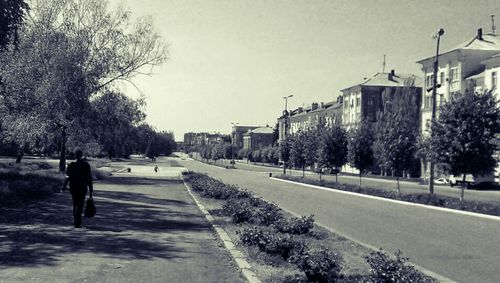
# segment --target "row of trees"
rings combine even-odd
[[[161,64],[168,58],[166,45],[154,29],[151,18],[145,17],[132,22],[131,13],[120,7],[113,11],[108,8],[108,2],[100,0],[30,0],[30,8],[23,0],[10,0],[8,9],[0,9],[8,21],[0,23],[1,34],[0,43],[0,92],[1,136],[3,143],[18,145],[18,161],[20,161],[24,152],[60,153],[60,169],[64,170],[67,149],[79,147],[94,155],[103,153],[109,156],[126,156],[134,152],[156,155],[171,152],[175,145],[172,133],[158,132],[145,123],[144,98],[130,99],[119,90],[125,81],[132,84],[132,79],[141,75],[149,75],[153,67]]]
[[[463,175],[464,181],[466,174],[479,175],[492,173],[496,166],[495,154],[498,149],[498,141],[496,137],[500,132],[500,111],[492,92],[476,93],[469,91],[463,94],[457,94],[441,107],[439,118],[429,127],[430,131],[421,137],[419,130],[418,103],[420,99],[415,89],[410,84],[403,89],[393,92],[385,92],[382,97],[385,104],[382,111],[377,114],[377,122],[362,121],[359,127],[347,132],[337,124],[327,128],[321,126],[303,131],[289,137],[281,146],[281,158],[288,164],[304,170],[306,167],[331,168],[340,168],[348,163],[359,170],[361,186],[361,174],[369,170],[379,169],[382,174],[390,172],[398,179],[397,189],[400,193],[399,177],[419,167],[419,160],[435,162],[442,173],[454,175]]]

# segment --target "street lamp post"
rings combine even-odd
[[[439,57],[439,52],[440,38],[444,33],[444,29],[440,28],[437,33],[432,36],[437,39],[436,55],[435,58],[433,74],[432,97],[432,108],[431,125],[435,121],[436,115],[436,94],[438,86],[437,83],[438,61]],[[434,194],[434,169],[435,165],[431,157],[430,163],[429,189],[429,194]],[[432,142],[431,144],[431,153],[432,151]],[[433,134],[431,130],[431,137]]]
[[[283,146],[288,146],[286,143],[287,136],[288,118],[289,114],[287,110],[287,102],[289,98],[293,97],[293,95],[287,95],[289,96],[284,96],[283,98],[285,101],[285,106],[283,114],[285,116],[284,135]],[[283,160],[283,174],[286,174],[286,166],[287,164],[285,160]]]
[[[231,167],[234,168],[234,144],[235,132],[235,128],[239,123],[232,122],[231,125],[232,123],[233,128],[231,140]]]

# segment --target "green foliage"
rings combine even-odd
[[[434,282],[434,279],[428,277],[413,267],[407,264],[408,258],[403,257],[401,251],[398,250],[395,254],[395,259],[391,259],[386,253],[381,250],[379,251],[375,251],[369,254],[366,259],[371,268],[370,271],[370,279],[375,283],[395,282],[395,283],[418,282]]]
[[[267,253],[281,256],[285,260],[292,258],[300,258],[300,255],[304,253],[306,246],[304,242],[299,240],[294,239],[291,235],[277,232],[275,229],[269,227],[253,226],[249,228],[245,228],[240,234],[240,240],[244,245],[251,246],[256,246],[261,250]]]
[[[17,172],[14,168],[7,171],[4,170],[0,171],[0,206],[9,206],[18,205],[29,201],[47,198],[60,188],[63,182],[63,177],[62,175],[50,172],[41,172],[25,173],[21,171]]]
[[[29,7],[25,0],[2,0],[0,3],[0,50],[6,48],[10,43],[17,44],[19,39],[18,31],[20,28],[27,12],[29,9]]]
[[[300,218],[295,217],[289,218],[283,218],[277,221],[275,221],[274,225],[278,231],[285,233],[303,235],[308,234],[313,231],[314,225],[314,215],[304,216]]]
[[[350,164],[354,167],[360,170],[360,173],[371,166],[372,166],[374,159],[372,147],[373,143],[373,135],[372,131],[368,122],[363,121],[358,128],[351,130],[349,135],[348,148],[348,159]]]
[[[382,95],[382,101],[384,101],[384,108],[382,112],[377,113],[378,118],[375,127],[374,155],[379,166],[385,169],[393,169],[398,177],[403,170],[409,170],[415,162],[415,155],[417,148],[417,141],[419,126],[420,93],[413,85],[413,80],[406,82],[405,87],[394,90],[387,89]]]
[[[348,141],[346,132],[340,125],[336,124],[331,127],[332,128],[327,128],[321,138],[319,149],[319,159],[320,165],[329,168],[339,168],[343,166],[347,163]]]
[[[299,268],[303,271],[310,282],[336,282],[342,277],[340,273],[344,265],[344,262],[342,256],[336,252],[331,250],[327,248],[321,248],[317,250],[309,250],[305,252],[298,258],[296,263]]]
[[[448,102],[441,107],[439,118],[432,124],[431,147],[435,153],[438,161],[442,170],[453,175],[469,174],[476,175],[487,174],[492,172],[496,166],[496,161],[493,156],[497,146],[495,143],[496,135],[500,133],[500,111],[495,98],[491,91],[480,94],[469,91],[462,95],[456,95]]]
[[[306,158],[305,145],[306,135],[304,131],[300,131],[295,135],[288,137],[288,140],[290,140],[291,147],[290,150],[290,160],[292,164],[296,167],[300,168],[304,168],[306,164]]]

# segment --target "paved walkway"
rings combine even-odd
[[[178,177],[181,168],[168,167],[167,163],[160,164],[160,173],[153,172],[153,165],[131,166],[132,172],[115,175],[95,184],[96,218],[84,219],[84,229],[72,229],[71,200],[69,193],[60,193],[45,202],[33,203],[26,207],[0,210],[0,282],[244,282],[240,272],[195,204]]]

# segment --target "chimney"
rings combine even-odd
[[[479,40],[483,40],[483,37],[482,28],[479,28],[477,31],[477,39]]]
[[[324,103],[322,101],[320,107],[322,110],[324,107]]]
[[[393,68],[388,75],[388,79],[391,80],[393,80],[394,75],[395,77],[395,72]]]
[[[312,102],[311,109],[312,111],[317,109],[318,107],[318,103],[314,102],[313,104]]]
[[[303,107],[298,107],[298,113],[302,113],[303,111]]]

